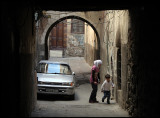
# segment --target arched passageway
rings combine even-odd
[[[54,27],[61,22],[67,19],[76,19],[80,20],[84,22],[91,27],[94,31],[95,32],[97,41],[95,41],[95,47],[99,48],[96,50],[95,49],[93,55],[94,53],[94,60],[97,59],[101,58],[100,57],[100,54],[98,53],[100,49],[100,38],[98,33],[96,29],[92,23],[91,23],[87,20],[81,17],[77,16],[67,16],[65,17],[64,17],[58,20],[51,25],[48,29],[45,36],[45,59],[49,59],[49,49],[48,40],[49,34],[53,28]]]
[[[4,39],[1,44],[2,48],[1,52],[2,54],[2,67],[9,67],[11,68],[16,66],[16,68],[7,70],[3,68],[2,73],[8,75],[4,78],[8,79],[2,79],[3,83],[10,83],[10,87],[3,86],[5,90],[3,89],[2,93],[2,97],[3,107],[2,115],[19,116],[29,116],[32,109],[34,98],[35,97],[33,92],[31,92],[30,88],[33,88],[36,81],[30,74],[34,72],[34,66],[33,66],[35,42],[34,33],[34,27],[33,8],[38,7],[34,4],[30,5],[23,4],[20,2],[21,5],[14,10],[17,3],[9,4],[6,2],[2,3],[1,16],[1,22],[3,31],[2,35]],[[157,100],[158,102],[159,97],[153,96],[154,101],[150,100],[150,97],[153,92],[152,89],[156,91],[157,96],[159,92],[158,85],[158,69],[156,69],[159,60],[153,54],[151,56],[147,54],[152,53],[156,50],[155,42],[154,48],[150,48],[151,46],[150,40],[144,39],[144,6],[130,9],[129,14],[129,27],[127,27],[129,43],[129,48],[130,52],[126,62],[128,61],[130,66],[127,72],[129,81],[127,79],[127,88],[129,91],[129,98],[126,102],[126,107],[130,114],[137,116],[159,116],[158,107]],[[66,7],[62,8],[56,5],[56,3],[51,5],[50,2],[45,1],[45,4],[36,3],[43,9],[62,10],[78,10],[76,5],[72,7],[66,5]],[[100,10],[101,5],[104,9],[127,9],[122,4],[119,6],[115,5],[109,6],[108,4],[104,5],[101,4],[98,8],[95,6],[88,7],[84,6],[79,7],[82,10],[89,10],[94,8],[94,10]],[[147,26],[151,26],[147,29],[153,29],[153,26],[157,25],[154,19],[149,17],[150,15],[149,13],[147,21],[150,22]],[[152,37],[149,39],[158,39],[155,36],[155,32],[148,30],[150,32],[146,33]],[[16,94],[7,94],[10,89],[11,88],[16,91]],[[155,16],[157,14],[156,10],[150,9]],[[125,45],[121,45],[123,46],[121,52],[125,52]],[[9,110],[7,106],[13,106]],[[28,13],[28,7],[31,10]],[[23,21],[25,17],[27,20]],[[125,25],[121,26],[122,29]],[[5,44],[11,44],[9,45],[3,45]],[[152,78],[154,80],[151,83]],[[19,97],[20,94],[23,97]],[[8,111],[12,111],[9,113],[8,115]],[[123,23],[123,19],[121,23]],[[29,67],[28,69],[25,67]]]

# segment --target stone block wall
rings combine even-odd
[[[46,26],[48,23],[48,18],[43,16],[40,16],[40,18],[36,23],[36,27],[35,31],[36,35],[36,53],[35,51],[36,57],[36,66],[37,64],[40,60],[45,60],[45,44],[43,40],[45,39],[42,40],[42,37],[45,37],[43,35],[44,29],[45,31]],[[39,13],[38,15],[40,15]]]
[[[147,65],[149,65],[145,58],[145,55],[148,55],[146,51],[143,49],[146,49],[147,40],[144,40],[144,33],[143,35],[144,30],[144,26],[143,22],[144,18],[144,13],[143,9],[137,8],[139,9],[131,9],[129,13],[130,13],[130,24],[128,32],[129,32],[128,39],[128,68],[128,73],[127,78],[128,82],[127,83],[128,95],[128,99],[126,102],[126,108],[131,116],[136,116],[140,117],[145,116],[152,116],[157,115],[153,113],[155,112],[149,110],[152,105],[151,106],[149,100],[148,102],[148,97],[146,93],[151,91],[145,91],[147,87],[148,79],[147,69]]]
[[[84,48],[85,50],[84,43],[84,39],[85,41],[84,36],[84,34],[76,34],[70,33],[68,34],[67,35],[67,47],[65,51],[65,56],[67,57],[71,56],[74,57],[78,56],[79,57],[84,57]]]

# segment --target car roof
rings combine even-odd
[[[42,60],[38,63],[52,63],[61,64],[65,64],[70,65],[66,62],[61,62],[48,60]]]

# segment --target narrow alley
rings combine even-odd
[[[37,105],[31,116],[34,117],[129,117],[128,113],[118,105],[119,104],[114,101],[116,100],[111,100],[111,104],[108,105],[106,102],[102,103],[101,99],[103,95],[99,90],[97,94],[97,98],[99,101],[99,103],[92,103],[92,104],[88,102],[89,97],[91,90],[91,85],[87,83],[85,83],[76,88],[75,100],[68,100],[63,96],[58,97],[52,96],[44,96],[37,100]]]
[[[85,61],[83,57],[71,57],[69,58],[52,58],[48,59],[51,60],[58,61],[63,62],[61,61],[69,63],[71,67],[73,72],[75,72],[76,76],[76,81],[78,85],[76,86],[75,95],[75,100],[71,100],[67,98],[67,96],[46,95],[40,96],[38,98],[36,107],[31,116],[34,117],[129,117],[128,112],[121,108],[115,100],[111,100],[111,104],[107,104],[106,101],[104,102],[101,101],[103,94],[104,93],[100,92],[100,88],[101,84],[100,83],[98,87],[97,97],[97,101],[98,99],[99,103],[89,103],[89,97],[92,90],[89,80],[91,68]]]
[[[1,2],[0,16],[1,30],[1,44],[0,42],[1,52],[1,79],[1,116],[18,117],[25,117],[36,116],[40,117],[45,116],[79,116],[92,116],[90,117],[101,116],[148,117],[160,116],[158,100],[160,99],[159,78],[159,45],[158,41],[159,37],[159,30],[156,30],[155,27],[159,28],[159,20],[158,16],[160,7],[149,3],[149,9],[146,16],[146,6],[135,1],[123,2],[122,1],[110,3],[99,2],[100,1],[86,3],[81,1],[79,2],[60,1],[40,0],[34,0],[20,1],[18,2],[5,0]],[[58,84],[55,82],[50,83],[47,81],[39,81],[39,75],[44,76],[49,65],[45,64],[42,68],[46,71],[37,71],[37,66],[41,60],[65,61],[69,63],[72,69],[75,73],[76,81],[72,81],[74,77],[74,73],[71,72],[67,64],[68,69],[63,69],[58,66],[59,72],[49,73],[52,74],[61,74],[60,70],[64,72],[69,70],[70,74],[66,74],[70,81],[66,80],[61,76],[59,80],[54,75],[50,76],[50,80],[53,78],[58,81],[64,79],[62,83],[58,83],[64,86],[68,86],[70,90],[72,99],[75,94],[75,100],[68,100],[67,96],[38,96],[36,93],[43,90],[37,91],[37,86],[47,86],[47,84],[53,85]],[[99,87],[105,79],[104,75],[109,74],[115,86],[112,92],[113,101],[112,99],[110,104],[102,103],[101,99],[103,95],[98,87],[97,99],[100,102],[92,104],[88,101],[92,88],[89,82],[89,78],[91,73],[91,68],[95,60],[102,60],[101,70],[99,73],[101,80],[102,80],[98,86]],[[49,53],[59,51],[59,58],[54,58],[55,54]],[[50,88],[46,92],[54,92],[54,88]],[[63,90],[58,90],[58,92],[66,92]],[[43,79],[49,78],[48,76]],[[74,85],[76,82],[76,88]]]

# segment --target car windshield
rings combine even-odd
[[[50,63],[39,63],[37,72],[40,73],[55,74],[64,74],[71,75],[71,70],[69,66],[70,65],[64,64]]]

